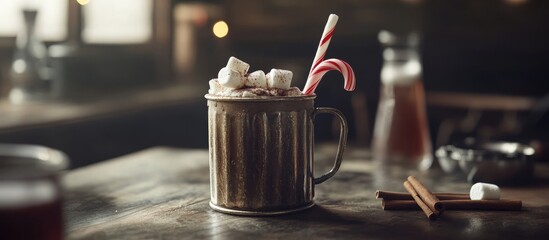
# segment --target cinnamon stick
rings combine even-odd
[[[417,203],[413,200],[389,200],[383,199],[381,203],[382,209],[385,210],[419,210],[421,209]]]
[[[446,210],[487,210],[510,211],[520,211],[522,206],[522,201],[518,200],[441,200],[441,202],[444,206]],[[382,208],[385,210],[419,210],[420,208],[416,202],[412,200],[390,200],[382,199]]]
[[[410,182],[406,181],[405,180],[404,185],[404,186],[414,199],[416,203],[423,211],[429,220],[433,220],[437,218],[440,213],[438,210],[434,210],[428,207],[419,196],[418,194]]]
[[[413,200],[413,198],[409,193],[401,192],[385,191],[379,190],[377,191],[376,192],[376,199],[393,200]],[[470,200],[470,197],[468,193],[450,193],[440,192],[438,193],[432,193],[440,200]]]
[[[434,211],[442,211],[443,209],[443,205],[441,204],[439,199],[435,196],[418,180],[413,176],[409,176],[407,179],[411,186],[415,189],[417,193],[426,205]]]

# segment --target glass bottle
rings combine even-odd
[[[375,123],[372,150],[374,158],[384,163],[396,163],[403,166],[425,169],[429,168],[433,162],[431,141],[427,122],[424,87],[422,81],[422,68],[418,51],[419,38],[416,34],[399,35],[386,31],[381,31],[378,36],[384,47],[383,56],[384,61],[381,73],[381,88],[380,99]]]
[[[22,11],[24,19],[24,23],[25,29],[18,34],[16,38],[16,47],[12,64],[10,71],[10,76],[12,84],[11,90],[9,94],[9,98],[12,102],[17,103],[44,98],[47,93],[49,74],[49,70],[47,64],[47,50],[44,44],[37,38],[35,29],[36,23],[36,19],[38,12],[37,8],[31,7],[24,7]]]

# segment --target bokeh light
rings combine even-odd
[[[212,30],[213,30],[214,35],[219,38],[222,38],[228,35],[229,28],[226,22],[222,21],[219,21],[215,23]]]

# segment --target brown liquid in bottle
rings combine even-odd
[[[417,79],[413,84],[401,86],[395,85],[384,87],[388,88],[392,88],[394,95],[394,108],[392,111],[393,114],[390,120],[390,129],[386,143],[384,156],[386,161],[404,162],[409,163],[414,165],[418,164],[422,161],[431,157],[431,145],[429,133],[427,127],[423,83]]]
[[[381,74],[382,83],[380,100],[375,123],[373,143],[373,155],[375,159],[385,163],[396,163],[410,167],[419,167],[423,169],[430,167],[432,160],[432,149],[427,120],[424,88],[421,80],[421,66],[417,50],[412,46],[398,46],[387,48],[384,53],[385,60]]]

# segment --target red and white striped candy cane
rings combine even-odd
[[[303,90],[304,95],[309,95],[313,94],[320,81],[325,74],[329,71],[334,70],[341,72],[344,78],[344,89],[348,91],[352,91],[355,89],[356,81],[354,72],[351,66],[347,62],[337,59],[332,58],[327,60],[323,61],[314,68],[307,80],[307,83]]]
[[[323,61],[326,54],[327,49],[330,43],[332,37],[338,20],[338,16],[334,14],[330,14],[326,24],[318,47],[309,73],[310,76],[312,72],[315,67]]]

